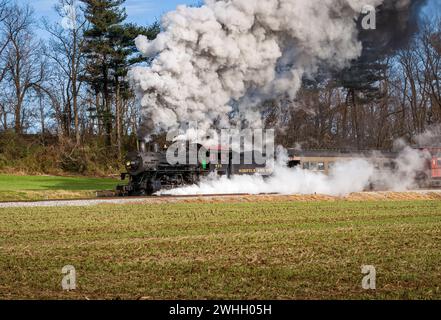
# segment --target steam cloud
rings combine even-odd
[[[441,147],[441,125],[434,125],[430,127],[424,132],[416,137],[416,142],[420,147],[424,147],[431,146]]]
[[[315,193],[333,195],[342,195],[358,191],[362,191],[368,185],[370,176],[374,173],[373,167],[365,160],[360,159],[351,161],[347,163],[337,163],[329,176],[321,173],[317,173],[297,168],[296,169],[288,168],[286,165],[288,159],[286,150],[280,148],[278,159],[274,166],[274,173],[271,177],[267,178],[258,175],[252,176],[234,176],[230,179],[223,177],[212,176],[207,178],[198,185],[191,186],[162,192],[164,194],[178,195],[219,194],[239,194],[243,193],[252,194],[272,193],[287,194],[313,194]]]
[[[155,57],[150,67],[137,67],[132,70],[131,77],[142,107],[144,120],[139,134],[144,138],[159,130],[175,129],[189,122],[198,123],[201,131],[213,126],[224,128],[235,126],[260,127],[261,121],[259,106],[263,99],[284,96],[295,98],[304,76],[313,75],[321,64],[337,70],[343,68],[363,54],[362,41],[369,41],[373,37],[378,40],[378,45],[374,51],[383,52],[385,48],[394,48],[413,29],[416,12],[426,0],[217,0],[207,0],[201,8],[182,6],[164,16],[162,23],[163,32],[152,42],[142,35],[136,39],[137,48],[146,56]],[[383,13],[378,25],[379,31],[359,33],[359,20],[362,10],[367,5],[379,8]]]

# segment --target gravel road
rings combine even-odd
[[[70,200],[48,201],[24,202],[8,202],[0,203],[0,208],[13,208],[36,207],[68,207],[89,206],[93,206],[103,204],[123,204],[138,203],[145,202],[147,199],[94,199],[92,200]]]
[[[371,192],[355,193],[345,197],[336,197],[321,195],[234,195],[179,196],[175,197],[168,196],[163,197],[127,198],[93,199],[89,200],[64,200],[46,201],[24,202],[0,202],[0,208],[16,208],[39,207],[72,207],[91,206],[111,204],[117,205],[130,204],[139,204],[143,203],[147,204],[166,203],[201,201],[212,202],[246,201],[250,202],[255,201],[285,200],[300,201],[320,201],[333,200],[340,198],[357,201],[362,200],[441,200],[441,189],[435,190],[418,190],[403,192]]]

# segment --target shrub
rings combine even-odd
[[[26,174],[46,174],[59,175],[66,174],[70,175],[75,174],[95,176],[105,176],[118,174],[123,169],[116,152],[104,146],[103,142],[98,138],[90,139],[86,145],[76,147],[75,143],[67,141],[61,145],[55,137],[49,137],[43,141],[39,135],[31,135],[21,136],[11,132],[0,133],[0,171],[9,173],[14,172],[20,172]]]

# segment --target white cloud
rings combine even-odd
[[[157,3],[156,5],[153,1],[139,0],[127,0],[124,6],[126,9],[127,13],[129,17],[140,16],[144,14],[149,13],[157,9]]]

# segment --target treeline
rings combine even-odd
[[[128,83],[127,74],[131,65],[148,62],[137,53],[134,42],[135,37],[141,33],[152,39],[159,33],[159,27],[157,23],[147,26],[140,26],[126,22],[127,16],[123,7],[124,0],[59,0],[54,9],[59,18],[54,22],[37,18],[31,6],[22,5],[6,0],[0,0],[0,110],[0,131],[3,142],[24,135],[37,134],[43,147],[55,140],[49,137],[57,136],[56,144],[62,154],[68,154],[72,161],[82,162],[89,152],[104,152],[108,157],[119,161],[127,148],[134,144],[140,113],[135,102],[135,97]],[[4,158],[9,156],[4,150],[0,150]]]

